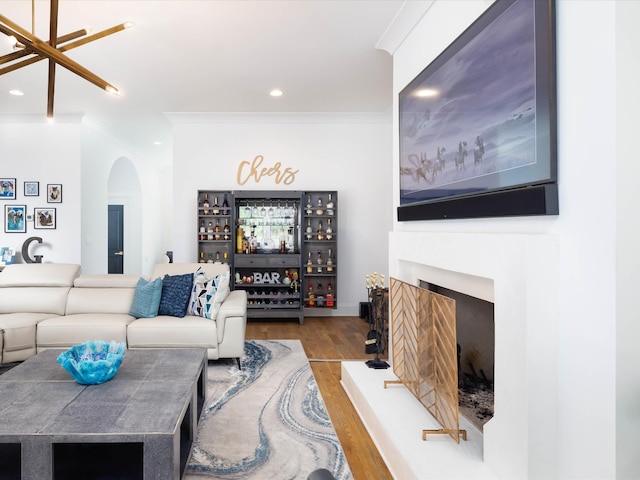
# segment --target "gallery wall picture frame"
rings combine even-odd
[[[13,264],[15,260],[15,248],[11,247],[0,247],[0,265],[4,265],[4,266]]]
[[[0,178],[0,200],[16,200],[16,178]]]
[[[26,233],[26,205],[5,205],[4,210],[4,231],[7,233]]]
[[[47,203],[62,203],[62,184],[47,184]]]
[[[25,181],[24,184],[24,195],[27,196],[39,196],[39,182],[37,181]]]
[[[55,229],[57,221],[56,214],[56,208],[34,208],[34,229]]]

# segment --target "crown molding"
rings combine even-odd
[[[405,1],[394,18],[376,44],[374,48],[387,51],[390,55],[394,55],[395,52],[435,2],[437,0],[412,0],[410,1]]]
[[[228,124],[254,123],[261,124],[337,124],[387,124],[392,122],[391,111],[374,113],[290,113],[217,113],[203,112],[179,113],[165,112],[164,116],[173,124],[223,123]]]
[[[48,124],[52,125],[61,124],[81,124],[85,114],[80,113],[74,114],[56,114],[52,120],[48,119],[44,114],[22,114],[0,113],[0,124]]]

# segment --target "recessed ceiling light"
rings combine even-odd
[[[22,96],[25,94],[21,91],[16,89],[13,89],[9,91],[10,94],[16,96]]]
[[[155,141],[154,140],[153,145],[162,145],[162,142],[160,141]]]
[[[271,96],[275,97],[279,97],[283,95],[283,91],[282,91],[278,89],[273,89],[270,93]]]

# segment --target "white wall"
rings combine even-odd
[[[17,252],[16,262],[23,263],[19,253],[25,240],[33,236],[42,238],[43,244],[31,243],[30,256],[43,255],[42,262],[69,263],[80,263],[80,223],[81,213],[80,200],[81,196],[80,177],[81,151],[80,146],[81,130],[80,117],[73,115],[58,115],[55,123],[50,124],[38,117],[32,116],[0,116],[0,177],[17,178],[17,195],[15,201],[2,201],[2,210],[0,216],[3,226],[0,230],[0,245],[15,247]],[[55,229],[34,229],[34,222],[27,222],[26,233],[5,233],[4,228],[5,217],[4,206],[12,204],[26,205],[28,215],[33,215],[34,208],[56,208],[57,225]],[[49,183],[63,184],[62,203],[47,204],[46,189]],[[39,181],[40,196],[24,196],[24,181]]]
[[[359,302],[366,300],[365,275],[374,271],[387,274],[388,233],[391,229],[392,214],[385,206],[391,204],[391,142],[390,119],[387,115],[173,115],[174,128],[173,217],[173,242],[171,246],[176,262],[197,260],[197,233],[196,193],[199,189],[243,190],[338,190],[338,309],[335,313],[342,315],[358,315]],[[257,154],[264,157],[263,166],[274,166],[276,162],[298,172],[291,184],[277,183],[274,177],[265,177],[258,182],[253,178],[243,185],[238,181],[237,172],[241,161],[252,161]]]
[[[146,159],[134,154],[124,146],[98,129],[95,125],[84,126],[82,140],[82,260],[83,273],[107,273],[107,230],[108,222],[107,207],[109,203],[125,203],[125,247],[133,253],[129,262],[125,250],[125,273],[135,273],[150,274],[155,264],[161,261],[166,248],[167,228],[171,228],[171,223],[166,221],[167,216],[166,212],[170,211],[171,197],[170,179],[166,176],[168,161],[162,157]],[[119,161],[131,162],[128,168],[134,168],[140,183],[140,197],[128,195],[123,197],[121,192],[115,192],[110,196],[109,181],[114,165]],[[137,221],[138,225],[130,224]]]
[[[5,233],[3,227],[0,232],[0,246],[14,246],[19,253],[26,238],[37,236],[43,238],[43,244],[32,243],[30,251],[32,255],[43,255],[43,262],[67,263],[81,263],[83,273],[107,273],[107,213],[109,176],[113,165],[120,158],[128,158],[135,167],[142,185],[140,206],[134,205],[142,213],[135,220],[139,223],[128,230],[135,230],[135,235],[124,240],[132,245],[133,250],[141,251],[130,272],[150,274],[154,264],[162,260],[166,245],[167,232],[171,225],[163,220],[171,202],[170,180],[167,176],[168,159],[161,157],[144,159],[134,155],[125,147],[95,126],[84,121],[81,115],[59,114],[51,125],[38,115],[0,115],[0,177],[17,178],[17,201],[3,201],[3,205],[26,205],[30,215],[36,207],[56,207],[57,229],[34,229],[32,222],[27,224],[27,233]],[[50,204],[46,202],[46,186],[49,182],[63,185],[62,203]],[[24,197],[24,181],[39,181],[41,194],[37,197]],[[4,223],[4,210],[0,217]],[[16,261],[23,262],[19,255]]]
[[[557,331],[550,330],[551,344],[558,344],[556,369],[558,374],[557,397],[551,396],[552,411],[557,410],[557,434],[547,440],[558,449],[544,464],[528,465],[529,478],[610,479],[616,477],[616,316],[627,318],[623,332],[637,335],[637,328],[630,326],[631,306],[624,297],[616,295],[617,282],[631,279],[638,286],[637,252],[630,245],[637,245],[637,214],[634,210],[640,195],[632,182],[637,176],[628,174],[630,162],[635,162],[631,149],[637,108],[626,107],[624,112],[616,113],[616,99],[637,98],[638,70],[616,63],[617,48],[637,53],[640,42],[630,23],[616,22],[617,9],[623,7],[618,17],[629,17],[633,9],[627,2],[558,0],[557,11],[558,148],[560,211],[559,217],[493,219],[394,223],[394,232],[440,232],[455,240],[460,235],[484,233],[503,234],[553,235],[557,237],[558,279],[551,271],[547,281],[558,284]],[[490,2],[449,2],[438,0],[394,54],[394,96],[470,23]],[[633,378],[633,388],[618,387],[618,392],[628,397],[634,392],[637,406],[637,357],[636,353],[629,358],[636,361],[624,371]],[[635,471],[627,465],[625,472],[637,472],[639,455],[632,456],[629,448],[619,448],[617,464],[633,463]],[[397,115],[394,119],[394,211],[398,204]],[[630,123],[626,130],[615,130],[619,119]],[[617,262],[626,264],[624,271],[616,272]],[[398,260],[391,250],[390,261],[393,266]],[[619,262],[619,252],[631,255]],[[630,440],[629,431],[617,440]],[[543,454],[530,458],[543,463]],[[616,74],[633,76],[623,81]],[[624,409],[629,412],[632,404],[624,402]],[[630,357],[619,353],[618,361]],[[534,297],[527,301],[545,302]],[[638,422],[637,407],[633,425]],[[627,340],[625,352],[632,348]],[[626,420],[617,418],[618,426]]]
[[[638,73],[640,69],[640,57],[637,52],[640,41],[640,30],[636,27],[640,16],[640,2],[618,2],[616,9],[616,117],[618,166],[616,170],[616,222],[617,226],[616,247],[616,309],[617,351],[616,382],[617,388],[616,421],[617,479],[637,479],[639,469],[640,447],[636,434],[640,429],[640,411],[638,407],[640,396],[640,349],[638,343],[640,336],[636,299],[638,295],[637,290],[640,283],[640,256],[637,249],[640,244],[640,224],[638,220],[638,180],[640,176],[640,162],[635,161],[634,155],[637,148],[638,113],[640,109],[640,95]]]

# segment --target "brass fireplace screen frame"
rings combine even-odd
[[[466,431],[459,428],[458,374],[456,325],[456,302],[452,299],[391,277],[390,282],[390,309],[393,371],[399,380],[385,382],[385,388],[390,384],[404,384],[440,424],[444,428],[437,430],[423,430],[422,435],[424,441],[429,434],[448,434],[459,444],[461,435],[466,441]]]

